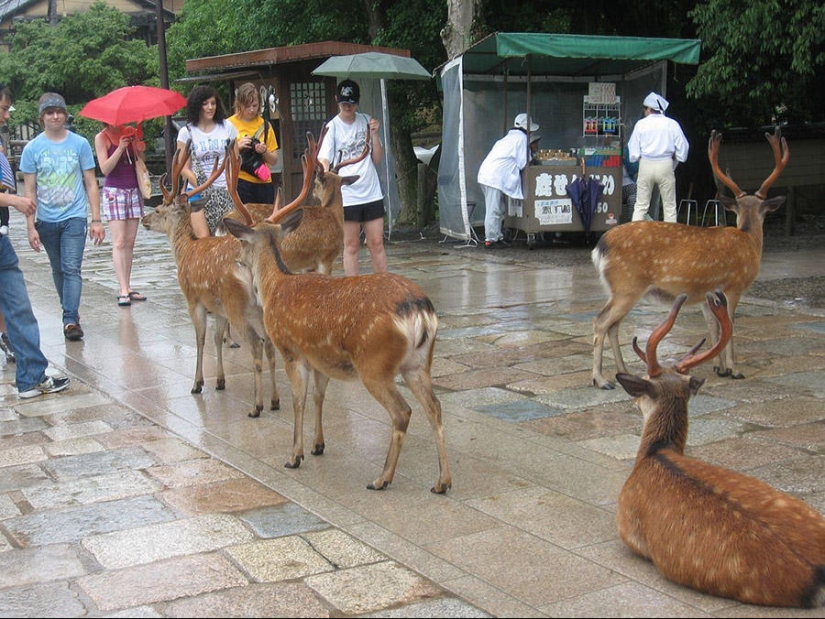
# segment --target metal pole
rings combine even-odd
[[[163,14],[163,9],[162,0],[156,0],[155,4],[156,8],[156,22],[158,43],[159,61],[159,68],[161,87],[168,89],[169,85],[167,59],[165,39],[165,22]],[[173,153],[175,146],[176,137],[174,134],[174,126],[170,116],[166,116],[165,121],[166,124],[164,134],[166,170],[171,170]]]

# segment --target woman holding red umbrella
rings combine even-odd
[[[126,125],[112,125],[104,123],[104,128],[95,137],[94,144],[99,166],[105,178],[100,197],[101,212],[108,221],[112,239],[113,263],[119,285],[118,306],[130,306],[133,301],[144,301],[147,297],[132,289],[130,281],[135,241],[140,221],[144,214],[144,200],[138,185],[136,162],[144,157],[145,144],[136,137],[136,128]]]

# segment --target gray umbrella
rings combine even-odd
[[[432,75],[415,59],[398,55],[376,52],[367,52],[356,54],[330,57],[312,72],[313,75],[346,78],[398,79],[427,80],[432,79]]]

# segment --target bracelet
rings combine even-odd
[[[97,223],[101,223],[103,222],[99,219],[92,219],[90,223],[94,224]]]

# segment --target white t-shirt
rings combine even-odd
[[[337,114],[327,125],[329,129],[322,143],[318,158],[330,160],[330,166],[334,167],[338,161],[356,158],[364,151],[367,129],[370,116],[357,112],[355,122],[350,125],[341,120]],[[344,176],[359,175],[358,180],[354,184],[341,186],[344,207],[370,203],[383,199],[378,173],[369,153],[361,162],[343,167],[337,174]]]
[[[221,123],[217,123],[211,132],[205,133],[198,128],[188,124],[180,129],[177,140],[185,144],[191,137],[193,149],[192,155],[193,161],[191,162],[193,170],[197,169],[195,161],[207,178],[212,171],[216,157],[220,166],[224,157],[227,140],[235,139],[238,135],[237,130],[232,123],[225,121]],[[213,183],[214,187],[226,188],[226,181],[225,174],[221,174]]]

